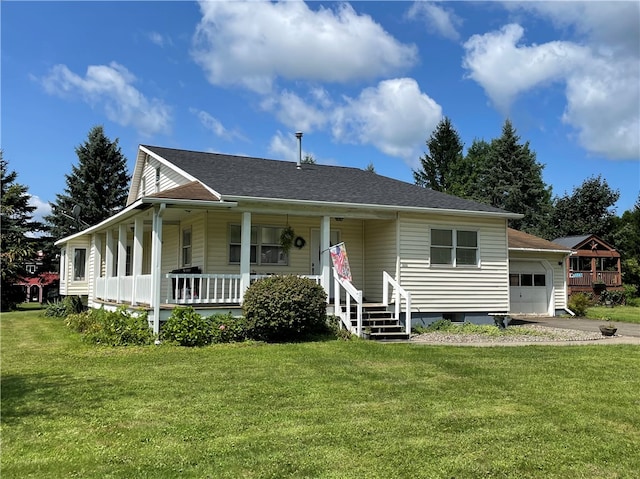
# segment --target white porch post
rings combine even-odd
[[[153,325],[153,332],[159,335],[160,327],[160,309],[161,283],[162,239],[163,215],[167,204],[163,203],[154,208],[152,236],[152,281],[151,304],[154,316]]]
[[[89,293],[93,296],[88,299],[93,302],[99,294],[97,288],[98,278],[100,278],[102,273],[101,268],[102,255],[101,251],[102,247],[102,242],[101,235],[97,234],[93,234],[92,237],[93,259],[93,287],[91,292]]]
[[[321,283],[327,294],[327,299],[329,302],[329,297],[331,289],[331,277],[330,254],[328,250],[330,247],[330,216],[323,216],[320,231],[320,249],[321,253],[320,257],[321,275]],[[339,289],[335,289],[335,294],[338,294]]]
[[[243,212],[242,216],[241,237],[241,246],[240,269],[241,278],[240,287],[241,288],[240,295],[240,301],[242,302],[245,292],[250,284],[250,269],[251,237],[251,212]]]
[[[115,298],[109,298],[109,278],[113,277],[114,263],[114,242],[113,233],[111,230],[107,230],[105,234],[106,234],[105,276],[105,283],[104,300],[112,300]]]
[[[137,295],[136,287],[137,281],[142,272],[142,261],[143,253],[142,255],[143,239],[143,217],[136,217],[134,224],[134,237],[132,253],[132,275],[133,279],[131,303],[132,306],[137,305],[136,297]]]
[[[123,286],[124,279],[123,279],[126,273],[126,254],[127,224],[120,224],[118,231],[118,253],[117,276],[117,302],[118,304],[122,302],[124,285]]]

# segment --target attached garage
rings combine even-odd
[[[510,314],[550,315],[567,314],[567,294],[566,275],[564,266],[566,257],[571,254],[571,250],[538,237],[508,228],[509,250],[509,270]]]
[[[550,291],[547,285],[552,281],[547,281],[547,272],[543,264],[538,261],[510,261],[510,270],[509,274],[510,290],[510,312],[516,314],[548,314],[549,310]]]

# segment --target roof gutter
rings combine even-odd
[[[509,251],[533,252],[538,252],[557,253],[567,255],[569,255],[573,252],[570,250],[554,250],[550,249],[528,248],[516,248],[508,247]]]
[[[144,197],[131,204],[121,211],[97,224],[59,240],[53,244],[57,246],[82,236],[90,234],[110,226],[117,224],[130,217],[134,216],[137,210],[144,210],[153,205],[165,205],[166,208],[177,207],[188,207],[194,209],[202,209],[219,207],[226,208],[236,207],[237,203],[231,202],[196,200],[149,197]]]
[[[331,203],[323,201],[305,200],[298,200],[275,198],[246,196],[228,195],[223,195],[221,199],[232,202],[253,201],[263,203],[270,203],[278,205],[288,205],[324,207],[325,209],[328,205],[346,208],[364,210],[382,210],[392,212],[439,213],[461,216],[470,216],[497,217],[509,219],[522,219],[524,215],[515,213],[462,210],[439,208],[387,205],[351,203]]]

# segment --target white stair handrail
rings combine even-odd
[[[397,322],[400,318],[401,298],[404,299],[405,305],[405,320],[406,334],[411,335],[411,293],[402,288],[398,282],[390,275],[385,271],[383,271],[383,305],[388,307],[389,289],[390,284],[394,290],[394,316]]]
[[[353,298],[356,303],[356,313],[357,325],[355,333],[358,337],[362,337],[363,307],[363,296],[362,291],[355,288],[350,281],[344,279],[339,276],[335,268],[333,268],[333,272],[335,284],[334,295],[334,313],[340,317],[343,323],[348,330],[353,332],[351,324],[351,299]],[[345,300],[346,312],[342,314],[340,302],[340,286],[346,291]]]

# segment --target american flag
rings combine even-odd
[[[330,248],[330,253],[334,267],[337,273],[340,277],[349,281],[352,281],[352,278],[348,259],[345,244],[342,242],[335,245]]]

